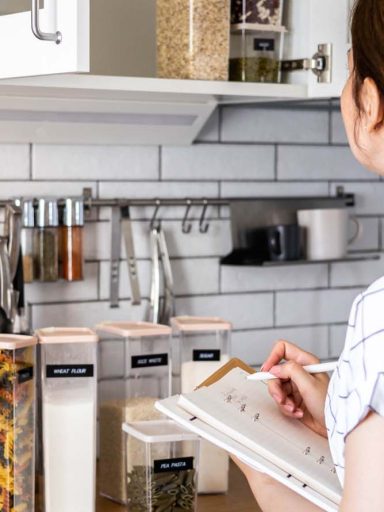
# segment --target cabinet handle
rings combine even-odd
[[[40,30],[39,17],[39,0],[31,0],[32,4],[31,13],[31,25],[32,31],[36,38],[40,40],[47,41],[53,41],[57,43],[55,44],[60,44],[62,40],[62,34],[58,31],[54,33],[45,33]]]

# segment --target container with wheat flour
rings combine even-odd
[[[176,317],[171,320],[174,333],[174,359],[173,372],[174,392],[188,393],[192,391],[230,359],[231,323],[219,318],[197,317]],[[228,479],[229,459],[227,454],[222,450],[203,440],[200,446],[198,489],[198,493],[225,493],[228,489]]]
[[[41,422],[43,465],[44,512],[95,512],[96,463],[96,434],[97,378],[96,369],[98,337],[94,331],[84,328],[47,328],[36,331],[40,345],[41,371]]]
[[[103,496],[123,504],[127,504],[126,473],[137,464],[135,448],[130,438],[126,439],[122,431],[122,423],[161,419],[160,413],[153,408],[157,399],[169,396],[171,370],[170,349],[171,327],[144,322],[104,322],[96,327],[101,336],[100,349],[100,365],[101,377],[99,385],[99,468],[100,492]],[[113,353],[115,363],[106,369],[107,354]]]

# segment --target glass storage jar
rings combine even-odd
[[[231,0],[231,24],[241,24],[245,23],[252,24],[281,25],[283,6],[283,0]]]
[[[59,223],[57,199],[53,198],[39,198],[38,203],[36,225],[34,236],[35,269],[36,279],[43,281],[55,281],[59,279],[58,258],[58,229]]]
[[[190,79],[199,80],[228,80],[228,67],[230,35],[230,0],[157,0],[157,54],[158,76],[162,78]]]
[[[35,498],[35,390],[35,363],[36,341],[35,337],[16,335],[0,335],[0,394],[1,398],[0,413],[0,431],[1,441],[0,464],[0,510],[4,512],[33,511]]]
[[[44,512],[73,512],[77,510],[83,512],[95,512],[96,476],[96,444],[97,374],[96,370],[98,337],[92,330],[84,328],[47,328],[36,331],[40,345],[41,391],[41,425],[43,460],[43,492]]]
[[[100,494],[123,504],[127,504],[126,486],[125,455],[129,461],[133,449],[130,444],[126,444],[121,427],[123,422],[158,419],[162,416],[154,407],[155,400],[169,396],[171,371],[170,348],[171,327],[143,322],[106,322],[98,325],[97,329],[101,336],[100,349],[99,417],[100,440],[99,451]]]
[[[230,353],[231,323],[219,318],[201,317],[176,317],[171,319],[174,335],[174,348],[173,381],[178,388],[172,392],[190,393],[212,374],[230,360]],[[206,441],[201,441],[198,486],[198,493],[223,493],[228,491],[228,485],[229,459],[227,453]]]
[[[68,281],[77,281],[83,279],[83,242],[84,220],[84,204],[82,198],[66,198],[63,210],[62,222],[60,228],[60,250],[61,272],[61,277]]]
[[[164,512],[179,511],[192,512],[196,510],[196,486],[198,467],[198,449],[199,443],[198,436],[184,430],[173,422],[169,420],[123,423],[123,430],[126,434],[132,447],[131,459],[127,459],[126,475],[128,503],[129,510],[133,512]]]
[[[23,269],[23,278],[25,283],[32,283],[34,279],[34,251],[33,246],[35,223],[34,199],[21,199],[22,217],[22,225],[20,239],[22,253]]]

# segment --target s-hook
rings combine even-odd
[[[206,212],[207,212],[208,204],[209,204],[207,199],[204,199],[203,202],[203,208],[201,216],[199,222],[199,229],[200,233],[205,234],[208,232],[209,228],[209,222],[205,220]]]
[[[186,199],[186,209],[184,217],[182,223],[182,231],[184,234],[188,234],[191,232],[192,228],[192,223],[188,221],[188,217],[190,210],[192,206],[192,202],[191,199]]]
[[[155,202],[155,209],[152,218],[150,222],[150,228],[151,232],[153,230],[159,229],[161,225],[161,219],[157,217],[161,204],[161,203],[160,199],[156,199]]]

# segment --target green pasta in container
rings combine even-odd
[[[35,377],[34,377],[36,341],[34,337],[13,335],[0,335],[0,508],[1,512],[33,512],[34,504],[35,480],[34,482],[35,466],[34,450],[35,442]]]

